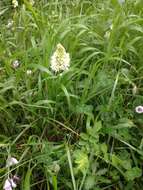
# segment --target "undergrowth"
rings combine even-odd
[[[0,127],[0,189],[2,189],[6,179],[16,174],[20,179],[17,185],[17,189],[30,190],[94,190],[129,190],[142,189],[143,137],[143,118],[141,114],[135,112],[136,107],[143,104],[143,76],[143,58],[143,0],[56,0],[37,0],[33,5],[27,0],[19,0],[18,5],[15,9],[10,0],[0,0],[0,7]],[[60,72],[54,72],[51,68],[51,57],[55,51],[57,44],[61,44],[70,55],[70,66],[68,70]],[[6,168],[6,159],[12,156],[18,160],[18,164]]]

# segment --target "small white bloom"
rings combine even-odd
[[[35,0],[30,0],[30,4],[33,6],[35,2],[33,1]]]
[[[6,167],[10,167],[10,166],[18,164],[18,160],[17,159],[13,157],[9,157],[6,162]]]
[[[13,180],[14,179],[10,179],[11,186],[14,188],[16,188],[17,185],[16,184]]]
[[[143,106],[137,106],[135,109],[136,112],[140,114],[143,113]]]
[[[6,27],[9,29],[13,26],[14,21],[12,20],[8,20],[8,23]]]
[[[118,1],[120,5],[126,2],[124,1],[126,0],[118,0]]]
[[[27,70],[26,73],[27,75],[31,75],[32,74],[32,70]]]
[[[14,183],[13,179],[9,178],[7,179],[6,180],[3,187],[4,190],[12,190],[12,188],[15,188],[17,186],[15,182]]]
[[[12,0],[12,3],[14,8],[18,7],[18,1],[16,0]]]
[[[107,40],[108,39],[110,38],[110,31],[106,31],[106,32],[104,36]]]
[[[15,70],[18,66],[19,67],[20,64],[18,60],[14,60],[16,61],[13,61],[12,65]]]
[[[60,167],[58,163],[55,162],[54,161],[52,170],[56,173],[58,173],[60,169]]]
[[[113,30],[114,25],[112,23],[110,26],[110,30]]]
[[[3,187],[4,190],[12,190],[12,187],[10,182],[9,179],[6,179],[6,180]]]
[[[60,44],[58,44],[56,48],[56,50],[52,56],[51,59],[51,69],[56,72],[68,70],[68,69],[70,65],[70,58],[69,53],[66,53],[66,51],[64,47]]]
[[[132,90],[133,95],[136,95],[138,91],[138,89],[136,85],[134,83]]]

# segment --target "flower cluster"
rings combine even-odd
[[[18,7],[18,1],[16,0],[12,0],[12,3],[14,8]]]
[[[5,190],[11,190],[16,187],[17,187],[17,182],[21,179],[16,175],[12,176],[11,178],[9,177],[5,180],[3,188]],[[6,162],[6,167],[10,167],[16,164],[18,164],[18,160],[17,159],[13,157],[9,157]]]
[[[137,94],[138,90],[137,86],[134,84],[133,83],[132,94],[135,96]]]
[[[55,72],[63,71],[68,70],[68,69],[70,65],[70,58],[69,53],[66,53],[66,51],[64,47],[60,44],[58,44],[56,48],[56,50],[52,56],[51,59],[51,69]]]

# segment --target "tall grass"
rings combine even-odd
[[[92,189],[96,190],[101,189],[123,189],[127,190],[134,189],[141,189],[143,181],[141,177],[143,153],[142,148],[143,137],[142,122],[143,124],[142,115],[135,113],[135,107],[142,104],[143,99],[142,92],[142,70],[143,40],[143,17],[142,0],[126,0],[125,2],[114,0],[97,0],[87,1],[73,0],[69,1],[65,0],[48,0],[35,1],[33,7],[28,0],[19,1],[19,6],[14,9],[10,1],[2,1],[0,3],[0,64],[0,146],[1,150],[0,155],[1,160],[0,179],[0,188],[2,189],[4,181],[9,173],[10,176],[16,172],[21,178],[18,188],[26,190],[43,189],[65,190],[72,189]],[[58,43],[61,43],[70,54],[71,61],[69,70],[61,73],[55,73],[51,70],[50,65],[51,56],[55,50]],[[9,170],[4,166],[8,155],[15,157],[19,160],[19,164],[13,167]],[[19,60],[19,67],[13,69],[13,61]],[[12,19],[13,23],[9,28],[8,24]],[[27,70],[31,70],[32,74],[27,74]]]

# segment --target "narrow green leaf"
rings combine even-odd
[[[23,188],[25,190],[30,190],[31,189],[30,186],[30,180],[32,173],[32,169],[30,168],[29,167],[25,176]]]

